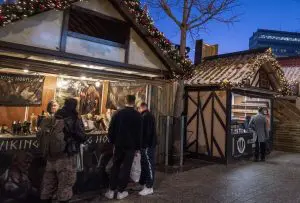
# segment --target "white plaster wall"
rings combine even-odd
[[[53,50],[57,50],[59,48],[61,32],[63,13],[62,11],[55,11],[53,10],[24,19],[16,22],[0,29],[0,40],[2,41],[11,42],[19,44],[37,47],[49,49]]]
[[[83,1],[74,3],[76,5],[93,11],[98,12],[111,17],[117,18],[117,19],[125,21],[121,15],[119,13],[112,5],[108,0],[91,0],[87,1]]]
[[[129,53],[129,62],[130,64],[142,66],[150,68],[157,69],[166,70],[165,66],[162,63],[151,50],[141,37],[132,29],[131,30],[130,46]]]
[[[66,50],[67,53],[71,53],[90,57],[103,59],[120,62],[124,62],[125,58],[125,49],[121,48],[114,47],[97,43],[84,40],[71,37],[67,37]]]

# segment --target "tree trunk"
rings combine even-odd
[[[178,163],[179,156],[178,156],[180,152],[180,141],[181,135],[180,137],[181,129],[181,120],[180,120],[184,110],[184,80],[182,79],[180,80],[179,80],[175,83],[176,87],[176,91],[174,105],[173,114],[174,118],[173,133],[173,140],[172,142],[173,144],[171,153],[175,159],[175,161],[173,158],[173,163]],[[180,49],[180,55],[185,57],[186,43],[186,29],[182,28],[181,30]]]
[[[185,57],[186,45],[186,41],[187,33],[186,26],[184,26],[181,28],[181,32],[180,45],[180,55],[184,57]]]

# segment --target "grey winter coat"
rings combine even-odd
[[[252,129],[257,136],[258,142],[267,142],[265,141],[270,138],[269,137],[267,126],[267,122],[266,118],[263,114],[259,113],[258,114],[252,117],[250,122],[249,124],[249,128]]]

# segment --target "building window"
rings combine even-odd
[[[74,6],[70,11],[69,17],[68,30],[68,36],[69,36],[106,44],[113,46],[125,46],[129,38],[130,26],[125,22],[104,15],[99,13],[94,12],[90,10],[87,10],[83,8]]]
[[[259,36],[260,39],[275,40],[281,41],[294,42],[300,42],[300,38],[298,37],[286,37],[278,36],[266,35],[264,34]]]

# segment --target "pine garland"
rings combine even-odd
[[[175,68],[171,66],[172,74],[172,79],[176,80],[189,78],[193,75],[194,67],[191,60],[184,57],[185,56],[180,56],[179,51],[154,25],[154,23],[149,14],[147,10],[142,8],[139,0],[121,0],[121,6],[127,7],[128,12],[133,15],[135,21],[147,32],[148,32],[154,45],[160,50],[161,50],[164,56],[175,62]],[[79,1],[77,0],[21,0],[14,4],[4,4],[0,6],[0,26],[5,26],[13,22],[47,11],[54,9],[58,10],[62,10],[66,9],[70,7],[72,3]]]

